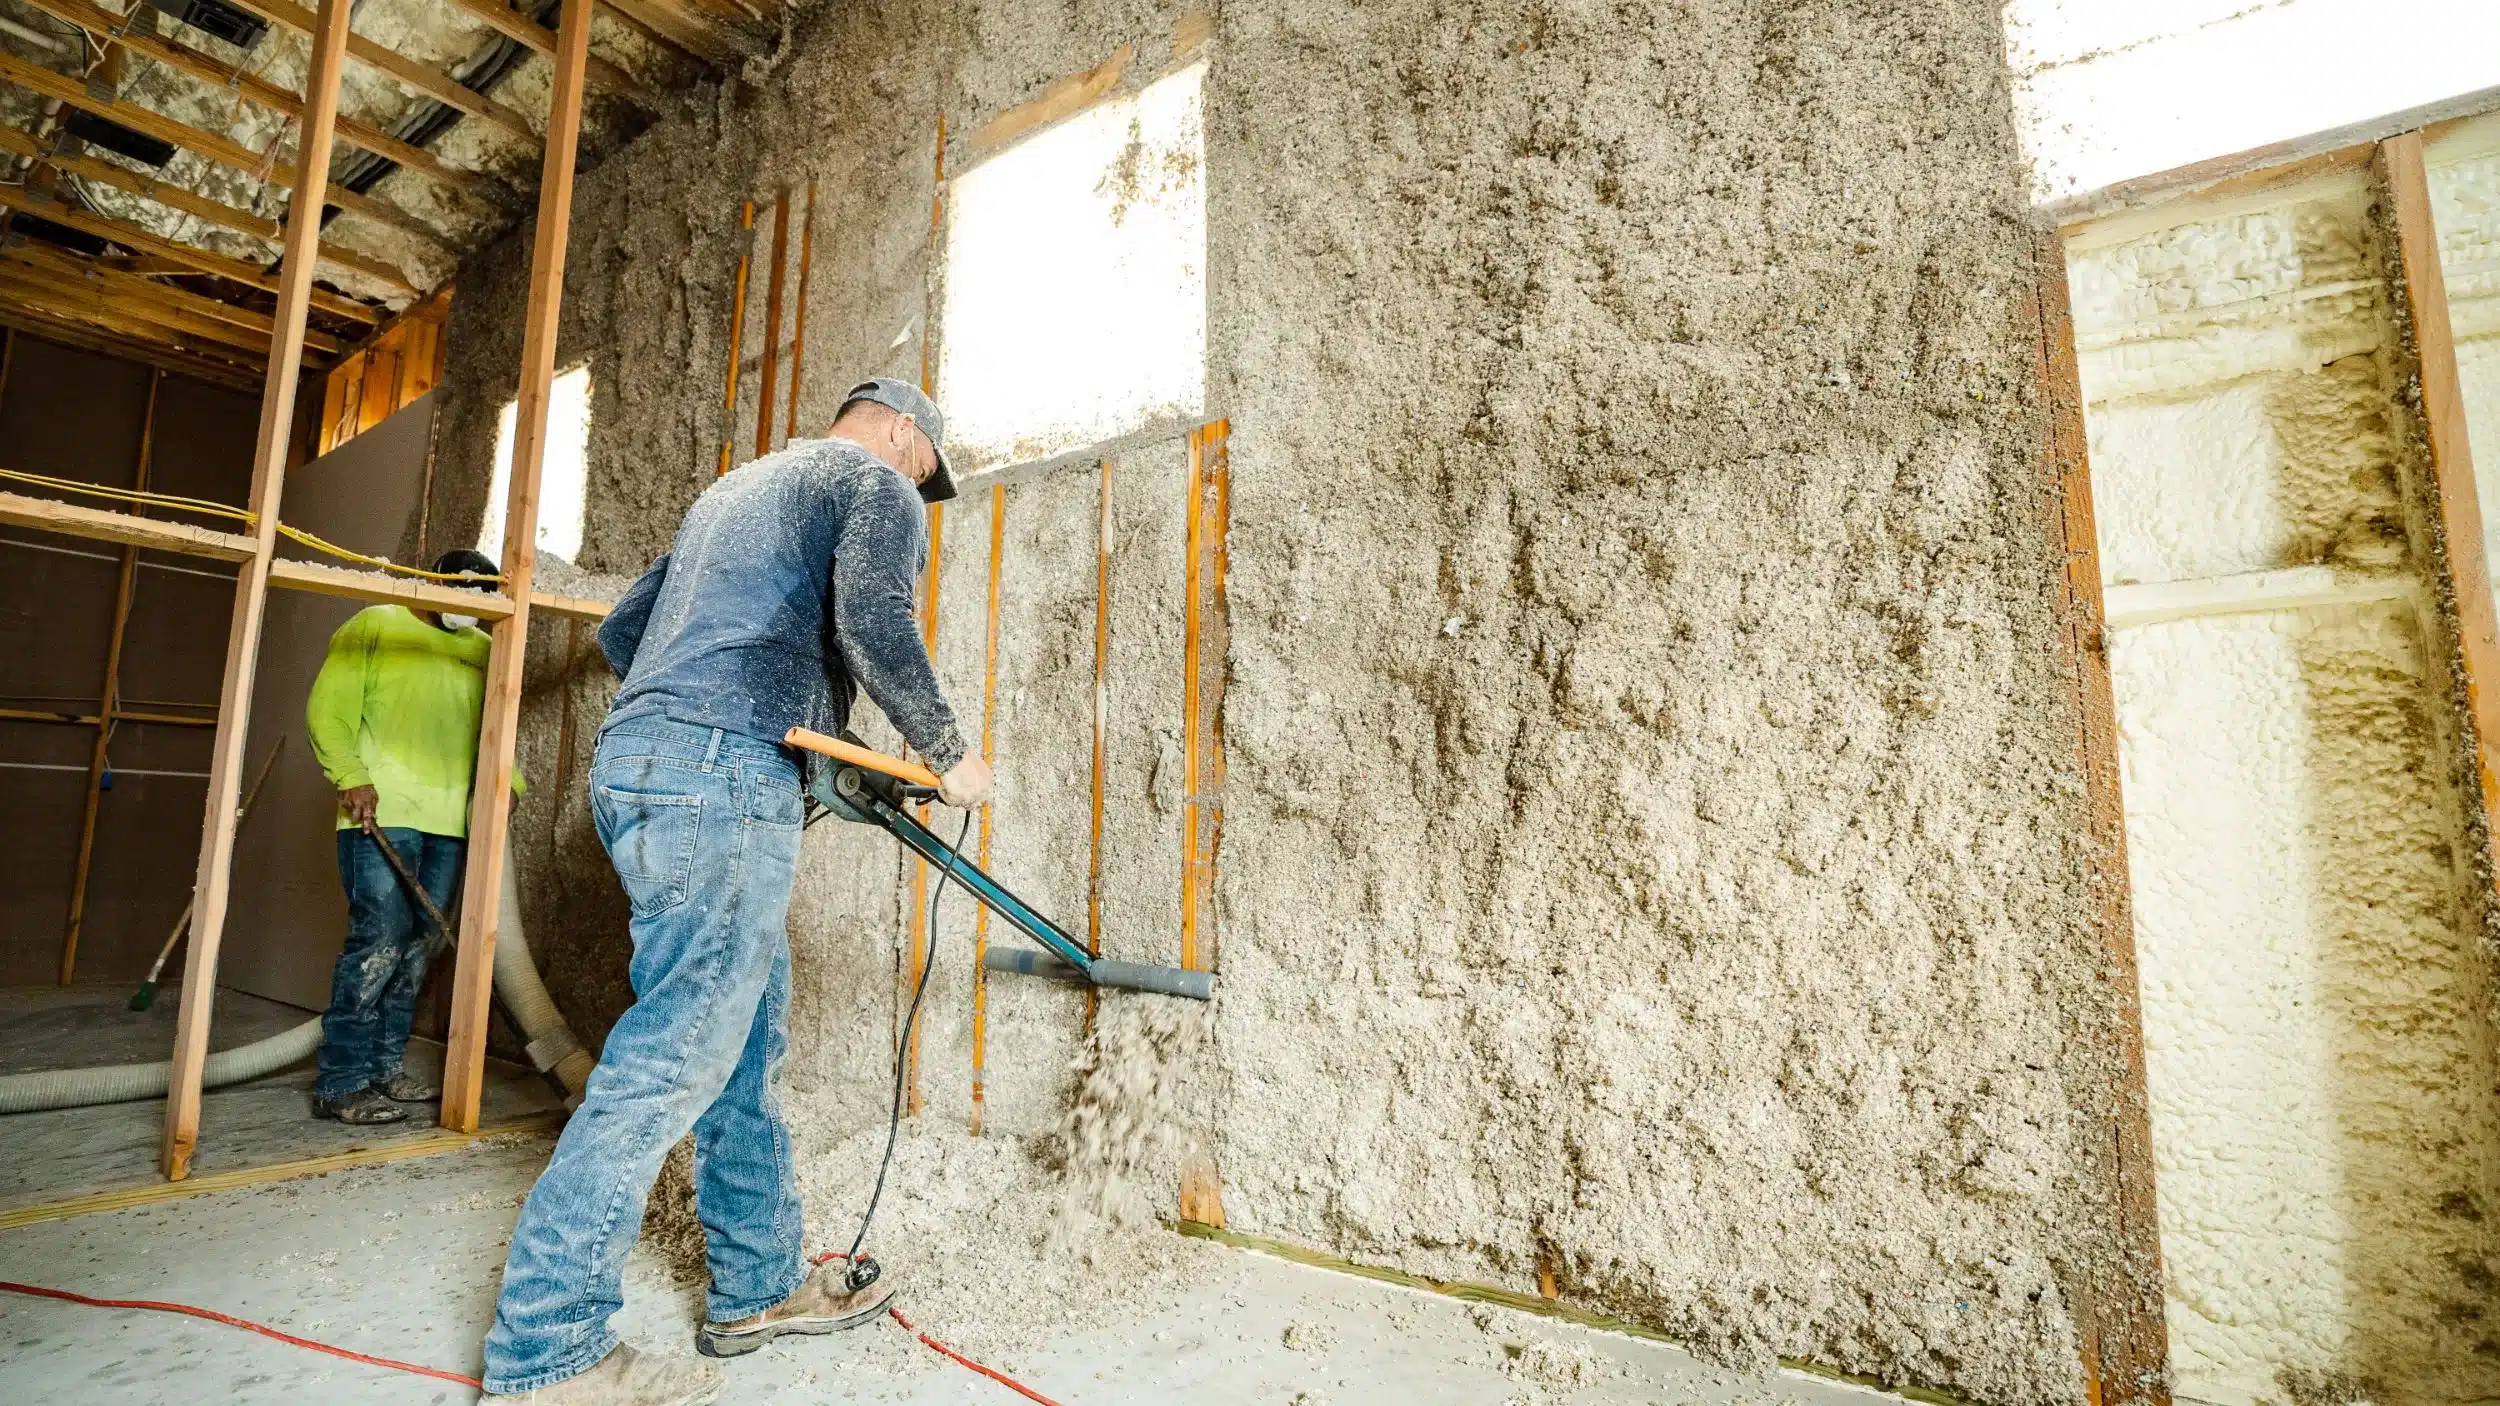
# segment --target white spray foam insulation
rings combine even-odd
[[[2488,1311],[2494,1168],[2500,1161],[2485,971],[2454,841],[2456,800],[2434,714],[2445,702],[2409,604],[2388,602],[2172,622],[2117,633],[2112,645],[2175,1390],[2186,1399],[2234,1404],[2322,1397],[2467,1402],[2500,1390]],[[2380,362],[2393,338],[2362,208],[2349,191],[2290,192],[2279,209],[2223,215],[2076,255],[2072,270],[2106,583],[2190,580],[2313,563],[2420,577],[2404,539],[2399,440]]]
[[[2435,151],[2428,176],[2454,335],[2483,517],[2485,562],[2500,561],[2500,153],[2468,155],[2457,161],[2439,161]],[[2477,126],[2489,130],[2496,125],[2486,121]]]

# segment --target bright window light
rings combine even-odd
[[[947,256],[944,335],[938,389],[949,418],[950,450],[972,469],[1025,462],[1117,437],[1155,423],[1198,416],[1205,399],[1205,205],[1201,94],[1205,65],[1198,63],[1125,98],[1103,103],[976,167],[953,183]]]
[[[2018,124],[2035,172],[2034,199],[2047,201],[2500,85],[2500,32],[2488,0],[2009,0],[2005,14]]]
[[[537,550],[574,563],[580,551],[586,503],[587,447],[590,426],[592,388],[587,364],[559,373],[552,384],[537,526]],[[517,421],[517,400],[506,402],[499,415],[495,463],[477,549],[500,562],[505,534],[504,518],[511,477]]]

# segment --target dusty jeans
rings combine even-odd
[[[711,1320],[740,1319],[777,1304],[803,1282],[802,1217],[788,1135],[771,1082],[784,1048],[790,956],[785,925],[800,840],[802,805],[797,763],[777,744],[659,718],[640,716],[602,733],[590,775],[594,820],[631,905],[635,1002],[611,1029],[584,1097],[520,1213],[485,1354],[487,1391],[512,1394],[565,1380],[597,1364],[619,1341],[608,1320],[622,1304],[621,1274],[664,1154],[691,1129],[695,1135],[697,1208],[707,1234]]]
[[[433,924],[370,835],[356,828],[337,831],[338,864],[349,905],[349,935],[334,970],[332,999],[325,1015],[314,1091],[318,1097],[337,1098],[399,1074],[434,936]],[[465,840],[391,826],[381,832],[449,918],[455,915],[465,859]]]

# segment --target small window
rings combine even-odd
[[[592,388],[587,364],[557,374],[551,388],[546,447],[541,476],[536,545],[539,551],[574,563],[581,549],[586,503],[587,446],[590,425]],[[517,398],[504,404],[499,416],[494,471],[476,549],[501,562],[517,425]]]
[[[1205,215],[1201,62],[1128,96],[1102,103],[978,166],[953,183],[947,253],[945,327],[938,390],[949,415],[950,446],[972,470],[1026,462],[1114,438],[1156,423],[1201,416],[1205,397]]]

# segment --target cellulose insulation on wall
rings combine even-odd
[[[2500,1317],[2488,1288],[2500,1213],[2488,960],[2477,938],[2444,713],[2447,670],[2427,645],[2425,558],[2407,530],[2412,462],[2389,386],[2395,337],[2363,180],[2356,175],[2243,203],[2079,237],[2070,266],[2112,641],[2175,1390],[2182,1398],[2219,1403],[2326,1399],[2463,1403],[2500,1396]]]

